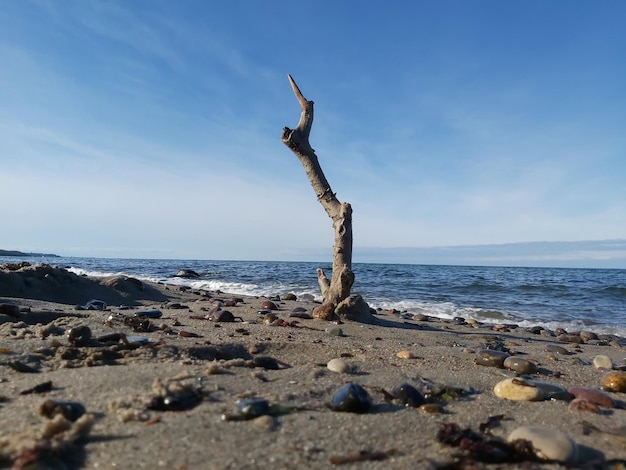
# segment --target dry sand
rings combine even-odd
[[[504,438],[518,426],[535,425],[564,431],[579,445],[581,455],[575,468],[625,468],[626,448],[626,410],[622,407],[626,394],[608,393],[619,404],[617,408],[600,407],[600,412],[570,411],[566,401],[515,402],[495,397],[493,385],[514,373],[500,368],[477,365],[474,361],[478,349],[500,347],[538,362],[540,370],[535,379],[565,387],[582,386],[599,389],[603,372],[591,364],[596,355],[608,355],[618,367],[625,365],[624,343],[593,340],[579,346],[517,329],[494,331],[489,325],[459,325],[434,319],[415,321],[390,312],[379,312],[374,325],[347,322],[339,324],[288,317],[294,306],[311,310],[316,304],[304,301],[278,301],[277,316],[293,325],[279,326],[266,324],[258,313],[265,298],[245,298],[234,307],[223,307],[244,321],[218,323],[192,317],[206,315],[214,305],[201,292],[184,292],[172,287],[139,283],[123,278],[89,280],[56,268],[37,267],[9,273],[0,271],[0,303],[14,303],[23,309],[19,319],[0,314],[0,417],[0,466],[19,468],[155,468],[178,469],[328,468],[360,455],[364,461],[343,464],[341,468],[560,468],[559,464],[474,462],[458,448],[438,442],[437,435],[442,423],[454,423],[480,434],[480,424],[501,415],[489,429],[495,438]],[[389,402],[386,393],[405,381],[424,391],[427,383],[464,391],[460,397],[436,401],[442,405],[442,413],[431,413]],[[81,402],[94,422],[81,422],[87,430],[49,431],[51,439],[41,439],[42,427],[48,420],[38,414],[39,405],[48,399]],[[335,391],[348,380],[363,385],[374,401],[370,411],[363,414],[331,411],[328,406]],[[94,340],[83,346],[71,346],[65,333],[79,325],[89,326],[94,338],[111,333],[142,336],[151,341],[147,345],[100,344]],[[290,412],[247,420],[223,420],[223,414],[234,415],[238,399],[262,397]],[[185,396],[200,397],[198,404],[182,411],[149,410],[145,404],[168,388]],[[147,307],[160,309],[164,316],[153,320],[152,332],[138,332],[118,319]],[[327,370],[326,363],[333,358],[344,358],[353,372],[341,374]],[[252,367],[256,356],[268,356],[278,361],[279,369]],[[109,304],[105,311],[75,309],[96,298]],[[53,390],[42,393],[20,393],[50,380]],[[564,346],[571,353],[563,356],[545,351],[548,344]],[[166,301],[180,302],[184,308],[167,308]],[[18,372],[19,365],[30,366],[38,372]],[[344,332],[340,337],[326,330],[336,326]],[[408,351],[414,358],[398,358],[399,351]],[[230,299],[230,295],[212,292],[213,298]]]

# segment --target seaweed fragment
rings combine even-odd
[[[462,464],[461,469],[475,461],[487,463],[517,463],[527,461],[545,461],[537,457],[530,442],[523,440],[519,440],[509,443],[497,438],[490,439],[468,428],[462,430],[457,423],[442,423],[437,434],[437,439],[440,443],[459,448],[461,452],[454,455],[455,459],[460,460]]]

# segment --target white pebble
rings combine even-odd
[[[344,360],[340,358],[335,358],[330,360],[327,364],[327,368],[332,371],[338,373],[351,373],[352,369],[350,365]]]
[[[520,439],[530,441],[534,449],[536,454],[539,458],[569,463],[574,463],[578,457],[578,447],[574,441],[565,434],[555,429],[546,428],[537,426],[524,426],[516,429],[508,436],[507,441],[510,442]]]
[[[593,364],[596,369],[606,369],[610,370],[614,368],[614,365],[610,357],[609,357],[605,355],[596,355],[593,360]]]
[[[542,389],[529,382],[526,381],[519,378],[508,378],[497,383],[494,388],[494,394],[499,398],[501,398],[516,401],[540,401],[544,399],[544,393]]]

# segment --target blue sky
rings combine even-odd
[[[283,126],[295,127],[300,110],[286,77],[290,72],[307,98],[316,102],[311,143],[338,198],[353,204],[355,261],[396,248],[514,244],[520,243],[626,239],[626,87],[626,1],[406,1],[384,2],[326,1],[174,1],[6,0],[0,9],[0,214],[3,220],[0,248],[50,252],[71,256],[295,260],[330,258],[333,238],[330,221],[314,196],[300,163],[280,141]],[[626,264],[624,245],[609,256]]]

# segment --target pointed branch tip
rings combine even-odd
[[[292,76],[288,73],[288,78],[290,82],[292,88],[296,97],[303,108],[303,110],[307,103],[306,99],[303,95]]]

